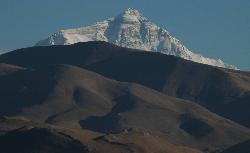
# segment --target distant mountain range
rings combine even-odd
[[[202,153],[221,153],[233,150],[245,150],[249,149],[248,143],[250,139],[250,109],[249,105],[250,95],[250,73],[211,66],[194,62],[170,55],[121,47],[110,43],[90,41],[92,42],[78,43],[72,45],[40,46],[20,49],[0,55],[0,117],[0,139],[0,151],[7,153],[21,152],[19,153],[34,152],[38,149],[31,146],[39,146],[41,153],[68,153],[71,149],[78,153],[153,153]]]
[[[39,41],[36,45],[37,46],[64,45],[68,45],[80,42],[95,41],[104,41],[112,43],[116,45],[124,47],[144,50],[149,51],[158,52],[179,57],[196,62],[210,65],[215,66],[233,69],[237,69],[234,65],[225,64],[221,59],[215,59],[204,57],[198,54],[193,53],[186,47],[177,39],[170,34],[166,29],[159,27],[155,24],[142,15],[139,11],[135,9],[130,8],[117,16],[109,19],[95,24],[91,26],[84,27],[73,29],[61,30],[48,37],[47,39]]]

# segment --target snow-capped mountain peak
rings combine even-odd
[[[145,17],[137,10],[132,8],[129,8],[117,16],[103,21],[90,26],[73,29],[62,30],[50,36],[46,39],[38,42],[36,46],[63,45],[68,45],[80,42],[95,41],[104,41],[112,43],[123,47],[139,49],[149,51],[153,51],[176,56],[189,60],[200,63],[221,67],[236,69],[236,67],[226,64],[218,58],[218,60],[204,57],[200,55],[196,54],[192,52],[183,45],[182,45],[180,41],[174,37],[165,29],[158,26],[150,21]]]
[[[133,8],[128,8],[128,9],[121,13],[120,15],[125,16],[129,16],[140,17],[138,18],[143,17],[144,19],[144,16],[137,10]]]
[[[138,23],[142,21],[147,20],[146,17],[144,17],[138,10],[131,8],[129,8],[122,13],[116,17],[118,19],[119,17],[122,21],[126,22],[127,20],[127,22]]]

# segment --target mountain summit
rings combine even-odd
[[[179,57],[196,62],[226,68],[237,69],[236,67],[231,65],[225,64],[222,60],[218,59],[213,59],[201,56],[192,52],[186,47],[177,39],[170,34],[166,29],[159,27],[155,24],[151,22],[145,17],[137,10],[132,8],[129,8],[122,13],[117,16],[113,18],[108,19],[90,26],[73,29],[61,30],[59,32],[55,33],[44,40],[39,41],[35,46],[65,45],[75,44],[79,42],[96,41],[104,41],[108,42],[124,47],[144,50],[158,52]]]

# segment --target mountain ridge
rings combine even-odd
[[[124,47],[144,50],[149,51],[158,52],[179,57],[196,62],[215,66],[228,68],[233,69],[238,69],[234,66],[226,64],[220,59],[215,59],[204,57],[198,54],[193,53],[186,47],[176,38],[171,35],[167,30],[158,26],[149,20],[141,14],[137,9],[129,8],[122,13],[115,17],[102,21],[90,26],[64,30],[60,30],[59,32],[55,33],[47,38],[38,42],[36,46],[63,45],[68,45],[73,44],[78,42],[97,41],[104,41],[108,42]]]

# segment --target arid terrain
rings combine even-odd
[[[223,153],[234,153],[249,150],[250,130],[250,73],[246,72],[226,69],[196,63],[172,56],[163,54],[119,47],[105,42],[88,42],[65,46],[34,47],[21,49],[0,55],[0,117],[0,146],[4,153],[31,153],[35,152],[42,153],[132,153]]]

